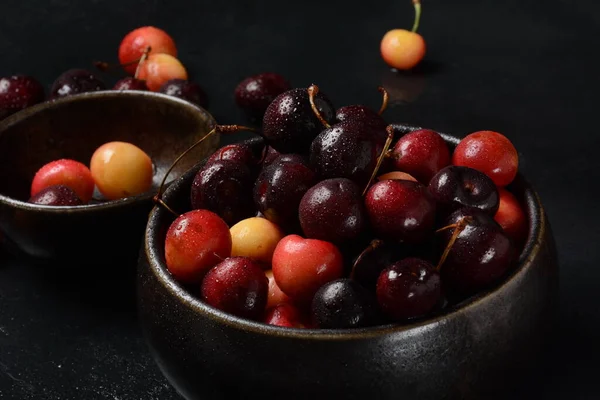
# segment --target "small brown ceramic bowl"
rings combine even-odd
[[[238,318],[219,311],[198,300],[197,294],[186,291],[172,278],[165,265],[163,252],[165,235],[173,217],[161,208],[155,208],[150,216],[138,272],[138,305],[142,326],[153,355],[165,375],[181,394],[188,399],[278,398],[295,399],[483,399],[506,398],[501,395],[522,377],[529,377],[536,360],[544,348],[545,340],[551,335],[558,290],[557,258],[552,234],[538,195],[520,175],[511,189],[520,199],[526,211],[530,226],[528,241],[520,257],[518,267],[496,287],[420,321],[405,325],[391,325],[351,330],[290,329],[267,325]],[[189,203],[190,184],[200,164],[175,181],[165,195],[166,202],[181,207]],[[418,128],[396,125],[397,131],[404,133]],[[444,134],[448,144],[455,145],[459,139]]]
[[[6,238],[26,254],[41,259],[50,259],[59,263],[75,261],[83,268],[93,262],[121,261],[129,256],[135,262],[149,213],[153,206],[152,198],[165,173],[176,157],[214,126],[215,122],[208,112],[180,99],[156,93],[136,91],[104,91],[77,95],[37,105],[14,115],[0,122],[0,230],[4,231]],[[48,162],[63,158],[71,158],[88,165],[95,149],[109,141],[124,141],[132,143],[144,150],[154,162],[154,178],[152,190],[140,195],[119,200],[81,206],[65,207],[42,206],[28,203],[31,182],[38,169]],[[180,162],[169,176],[171,180],[214,151],[218,144],[218,135],[214,135]]]

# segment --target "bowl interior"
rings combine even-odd
[[[152,271],[171,294],[179,299],[184,306],[227,325],[231,325],[241,329],[251,330],[269,334],[290,335],[315,339],[334,339],[344,337],[361,337],[365,335],[375,335],[392,330],[407,330],[440,320],[453,313],[474,305],[506,284],[527,267],[535,253],[535,248],[540,245],[542,228],[542,208],[537,195],[523,177],[519,173],[508,189],[518,198],[528,218],[529,230],[527,241],[521,252],[518,263],[503,280],[494,286],[462,301],[439,310],[421,319],[416,319],[406,324],[391,324],[365,328],[338,330],[285,328],[255,322],[230,315],[207,305],[176,281],[167,270],[164,255],[164,242],[168,228],[174,219],[173,215],[160,207],[155,207],[150,216],[145,238],[146,254]],[[190,188],[193,178],[204,163],[199,163],[184,174],[168,188],[163,197],[165,202],[180,212],[184,212],[190,209]],[[395,124],[394,126],[398,138],[403,134],[422,128],[407,125]],[[461,139],[450,135],[441,134],[452,150]],[[261,140],[250,140],[249,143],[256,148],[261,146]]]
[[[152,191],[140,196],[150,197],[160,184],[165,172],[179,155],[214,126],[214,120],[208,112],[189,103],[173,97],[150,92],[132,91],[104,91],[82,94],[40,104],[13,115],[0,123],[0,158],[2,165],[0,172],[0,200],[3,195],[13,200],[25,201],[29,198],[31,182],[36,172],[46,163],[63,158],[75,159],[88,166],[93,152],[102,144],[112,141],[126,141],[138,146],[150,156],[154,165],[154,177]],[[215,134],[181,160],[169,176],[168,182],[178,176],[212,152],[218,144],[219,135]]]

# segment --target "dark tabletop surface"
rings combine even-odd
[[[317,83],[338,106],[359,103],[379,107],[378,84],[389,89],[392,102],[386,116],[389,122],[407,122],[462,136],[476,130],[495,130],[507,134],[520,152],[521,170],[537,188],[545,205],[559,246],[561,274],[561,308],[556,340],[539,375],[512,398],[569,399],[597,398],[600,310],[596,303],[600,277],[599,261],[600,221],[595,187],[600,180],[597,158],[599,144],[598,121],[600,8],[593,0],[501,0],[425,0],[421,30],[429,45],[424,67],[410,74],[393,74],[379,56],[379,40],[391,28],[411,28],[413,13],[409,0],[364,2],[354,5],[345,1],[262,2],[125,0],[2,0],[0,7],[0,76],[22,73],[33,74],[49,87],[55,77],[72,67],[90,67],[92,60],[115,60],[120,39],[132,28],[152,24],[167,30],[177,42],[182,62],[211,97],[210,110],[221,124],[243,121],[231,98],[235,85],[247,75],[272,70],[286,75],[295,87]],[[3,253],[0,257],[0,399],[100,399],[123,400],[179,398],[155,366],[137,326],[131,280],[92,278],[88,285],[69,284],[53,267]],[[89,260],[80,260],[80,269],[86,269]],[[123,271],[132,270],[134,265],[119,266]],[[104,76],[112,84],[117,78]]]

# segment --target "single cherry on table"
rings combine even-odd
[[[413,26],[411,31],[403,29],[393,29],[387,32],[382,39],[380,45],[380,50],[383,60],[391,67],[400,70],[408,70],[413,68],[419,64],[425,55],[426,49],[426,45],[425,41],[421,35],[417,33],[421,15],[421,5],[419,0],[412,0],[415,10],[415,17]]]

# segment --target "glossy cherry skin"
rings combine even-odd
[[[461,140],[454,151],[452,159],[452,164],[457,165],[471,167],[484,173],[490,177],[496,185],[502,187],[507,185],[512,182],[516,175],[518,170],[518,154],[512,142],[506,137],[498,132],[490,131],[479,131],[470,134]]]
[[[50,93],[50,98],[53,99],[64,97],[81,93],[106,90],[106,86],[104,82],[95,76],[92,72],[81,69],[73,69],[65,72],[56,79],[53,84]]]
[[[33,77],[21,75],[12,76],[0,79],[0,120],[5,118],[19,111],[44,101],[45,95],[43,86]]]
[[[160,87],[158,91],[165,94],[182,99],[196,105],[206,109],[209,105],[208,97],[204,90],[200,86],[199,84],[183,79],[172,79],[167,81]]]
[[[273,100],[279,95],[291,89],[290,83],[282,76],[276,73],[267,72],[251,76],[240,82],[235,89],[234,94],[235,103],[245,112],[250,119],[257,120],[262,120],[266,110]]]
[[[426,315],[436,307],[440,301],[442,292],[440,276],[433,265],[426,261],[418,258],[406,258],[385,269],[378,278],[376,291],[378,303],[386,315],[394,321],[401,321]]]
[[[177,49],[174,41],[164,30],[150,26],[144,26],[136,29],[130,32],[123,38],[119,48],[118,56],[121,64],[129,64],[122,67],[131,75],[135,73],[137,66],[137,62],[142,56],[149,45],[151,48],[151,53],[165,53],[177,58]]]
[[[291,298],[284,293],[279,287],[276,282],[274,278],[272,270],[268,270],[264,272],[267,277],[269,282],[268,297],[267,304],[267,308],[271,308],[283,303],[290,303],[292,302]]]
[[[346,122],[351,121],[358,122],[370,127],[385,139],[387,123],[379,114],[372,109],[363,105],[350,105],[348,106],[344,106],[338,109],[336,113],[336,120],[339,122]]]
[[[299,218],[302,229],[306,237],[323,240],[339,244],[357,238],[364,228],[367,222],[360,188],[351,180],[342,178],[321,181],[307,191],[302,198],[299,207]]]
[[[291,304],[286,303],[276,305],[272,308],[268,309],[264,321],[267,324],[284,327],[293,328],[303,328],[305,327],[302,321],[302,314],[298,308]]]
[[[279,242],[273,255],[272,269],[275,280],[281,290],[295,301],[302,303],[310,303],[314,295],[321,286],[342,276],[343,272],[343,262],[342,255],[336,246],[329,242],[313,239],[305,239],[297,235],[288,235]]]
[[[426,238],[432,231],[435,222],[436,204],[427,187],[419,183],[405,180],[386,180],[375,183],[367,192],[365,198],[365,206],[373,229],[379,237],[416,243]]]
[[[264,136],[272,147],[282,153],[304,153],[308,151],[312,141],[322,130],[323,126],[311,108],[307,88],[297,88],[286,91],[275,98],[268,107],[264,114],[262,126]],[[332,104],[325,94],[319,92],[314,99],[315,104],[321,115],[327,122],[332,123],[335,116],[335,110]]]
[[[516,197],[507,190],[503,188],[498,188],[499,198],[499,206],[497,211],[494,216],[495,221],[502,227],[504,231],[513,241],[515,245],[522,246],[526,240],[528,232],[528,225],[526,216],[524,211]]]
[[[191,194],[191,205],[193,209],[208,209],[218,214],[227,224],[232,225],[243,219],[253,216],[255,211],[252,201],[253,176],[248,167],[241,162],[229,160],[218,160],[205,165],[196,175],[192,183]]]
[[[68,187],[63,185],[53,185],[45,188],[29,199],[29,202],[34,204],[54,206],[75,206],[84,204],[74,191]]]
[[[228,225],[216,214],[207,210],[193,210],[178,217],[170,226],[167,232],[165,242],[165,257],[168,270],[179,282],[192,284],[200,282],[208,270],[224,259],[230,256],[232,244],[231,237]]]
[[[298,224],[298,207],[305,192],[314,185],[316,179],[313,171],[305,164],[295,157],[289,158],[283,155],[261,171],[255,183],[254,190],[254,201],[259,211],[268,219],[284,229],[295,228]]]
[[[270,146],[267,146],[265,155],[263,161],[263,166],[265,167],[269,165],[270,164],[282,154]]]
[[[92,197],[95,183],[89,168],[83,164],[77,161],[69,159],[60,159],[46,164],[37,171],[33,179],[31,186],[30,196],[33,197],[45,188],[56,185],[63,185],[71,188],[84,203],[88,203]]]
[[[180,60],[168,54],[158,53],[152,52],[142,64],[139,70],[139,79],[145,80],[148,87],[151,91],[159,91],[169,80],[177,79],[188,80],[188,75],[187,71]]]
[[[465,207],[454,212],[444,221],[444,226],[450,226],[457,223],[467,216],[469,222],[464,229],[460,232],[451,248],[445,261],[441,266],[441,274],[445,287],[455,295],[470,295],[482,290],[499,281],[509,270],[516,259],[517,254],[512,242],[506,234],[490,215],[479,209]],[[453,229],[447,229],[440,233],[440,252],[447,246],[454,231]]]
[[[426,42],[420,34],[403,29],[394,29],[387,32],[382,39],[380,46],[380,50],[383,60],[391,67],[400,70],[408,70],[414,68],[420,63],[424,56],[426,51]]]
[[[368,291],[355,281],[347,278],[343,278],[324,284],[315,294],[311,306],[311,313],[312,319],[318,328],[327,329],[348,329],[366,327],[376,325],[379,321],[380,314],[375,297],[372,293]]]
[[[279,227],[267,219],[258,217],[250,217],[239,222],[232,226],[230,230],[232,237],[232,256],[240,256],[247,257],[257,262],[263,267],[269,267],[271,263],[273,253],[277,243],[285,236]]]
[[[213,307],[238,317],[254,320],[260,320],[264,313],[267,301],[268,287],[268,280],[261,267],[247,257],[229,257],[210,269],[202,281],[201,290],[202,300]]]
[[[447,214],[456,210],[462,207],[472,207],[480,209],[493,216],[498,209],[499,203],[499,196],[497,187],[491,179],[483,173],[468,167],[454,166],[448,166],[439,171],[430,181],[428,187],[431,194],[436,201],[439,209]]]
[[[310,148],[310,164],[321,179],[334,178],[348,178],[360,185],[366,184],[374,170],[385,143],[385,137],[379,134],[372,128],[360,122],[352,120],[338,123],[322,131],[313,141]]]
[[[249,146],[242,144],[231,144],[222,147],[213,153],[208,160],[207,164],[217,161],[222,160],[228,160],[233,161],[240,162],[244,164],[250,168],[254,168],[259,163],[255,156],[252,150]]]
[[[401,137],[392,150],[391,155],[395,169],[408,173],[413,176],[420,182],[424,184],[428,184],[431,178],[442,168],[450,164],[450,152],[447,145],[442,137],[435,131],[423,129],[411,132]]]
[[[144,81],[133,77],[127,77],[118,81],[113,88],[113,90],[129,90],[148,91],[149,89]]]

